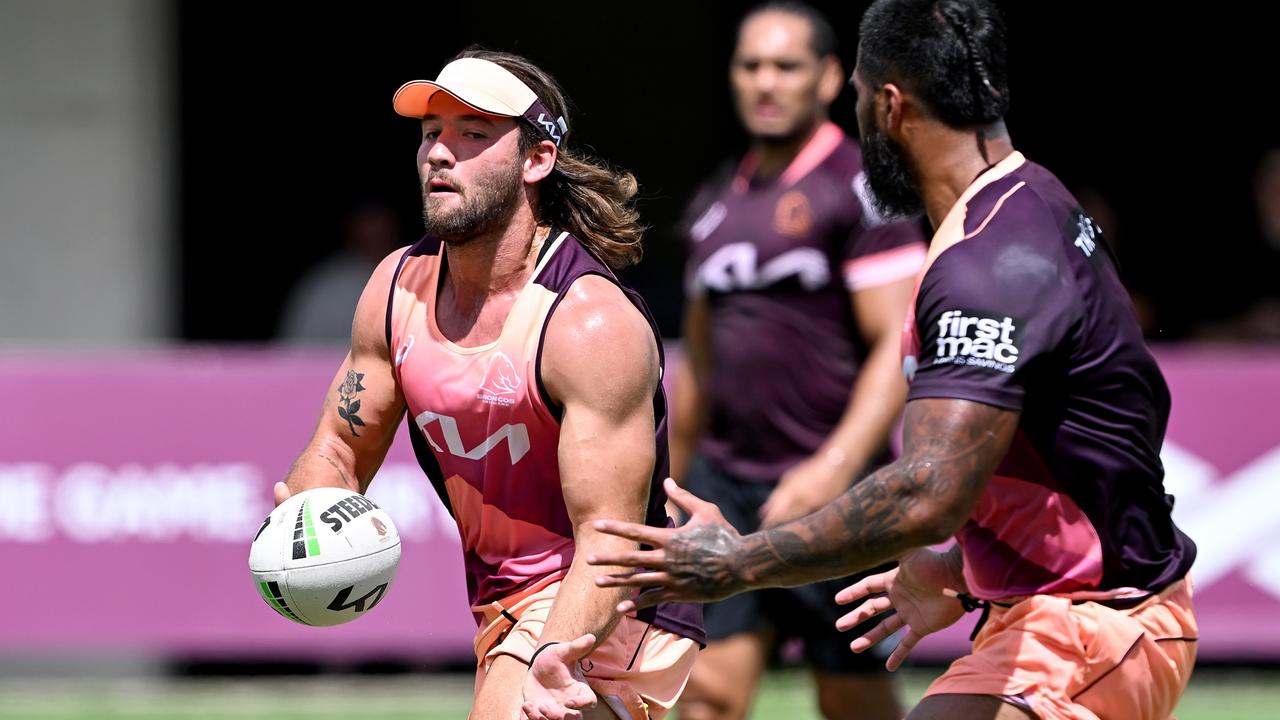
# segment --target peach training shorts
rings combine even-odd
[[[658,628],[630,616],[624,616],[601,645],[579,664],[588,684],[622,720],[658,720],[666,716],[684,689],[699,648],[695,641]],[[476,689],[480,688],[483,680],[494,660],[501,655],[509,655],[526,664],[539,644],[539,638],[560,585],[558,581],[527,590],[487,606],[472,608],[485,615],[474,643],[477,660]]]

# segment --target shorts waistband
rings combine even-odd
[[[1069,598],[1073,605],[1093,603],[1124,612],[1138,612],[1147,607],[1158,604],[1185,588],[1190,587],[1190,576],[1186,576],[1169,584],[1157,592],[1132,597],[1092,599],[1084,598]],[[982,614],[969,638],[973,641],[987,621],[992,608],[1008,609],[1035,596],[1031,595],[998,599],[979,599],[964,593],[954,593],[967,613],[981,608]]]

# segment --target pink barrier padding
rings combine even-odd
[[[348,661],[380,657],[467,659],[474,625],[467,603],[456,529],[416,465],[403,429],[369,495],[390,512],[405,540],[399,576],[383,601],[366,618],[335,628],[309,628],[288,623],[261,600],[247,572],[248,544],[271,506],[270,491],[308,439],[341,353],[202,349],[120,354],[0,353],[0,386],[7,388],[5,418],[0,427],[0,557],[6,580],[4,612],[0,614],[0,655],[40,652],[135,652],[217,657],[254,655]],[[1178,497],[1174,516],[1200,547],[1194,573],[1203,659],[1280,659],[1280,565],[1280,423],[1280,351],[1166,348],[1157,352],[1175,398],[1164,455],[1168,489]],[[919,646],[919,657],[944,658],[963,652],[976,614]]]

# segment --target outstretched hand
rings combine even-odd
[[[664,484],[668,497],[690,517],[684,525],[673,529],[656,528],[641,524],[609,520],[597,520],[593,525],[597,531],[642,543],[653,549],[591,554],[587,558],[588,564],[600,566],[621,566],[636,569],[632,573],[598,576],[595,583],[600,587],[627,587],[645,591],[634,598],[621,602],[616,609],[620,613],[627,613],[664,602],[677,601],[710,601],[724,598],[747,589],[745,579],[741,577],[742,538],[723,517],[716,506],[700,499],[668,478]]]
[[[593,708],[597,702],[596,695],[587,684],[578,663],[590,653],[595,644],[595,635],[585,634],[571,642],[552,645],[537,654],[524,678],[522,711],[524,720],[580,720],[583,710]]]
[[[850,649],[861,653],[900,629],[907,629],[885,663],[890,672],[899,668],[922,637],[953,625],[965,612],[954,591],[949,593],[950,571],[943,555],[923,548],[902,558],[898,566],[888,571],[868,576],[839,592],[835,597],[837,604],[847,604],[866,598],[861,604],[837,620],[836,629],[846,631],[875,616],[892,610],[896,612],[850,643]]]

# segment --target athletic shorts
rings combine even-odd
[[[695,641],[656,627],[630,616],[624,616],[604,642],[579,663],[588,684],[622,720],[658,720],[666,716],[684,689],[700,646]],[[540,644],[539,639],[560,585],[559,580],[540,586],[536,586],[486,606],[472,608],[484,616],[474,642],[477,661],[476,692],[495,659],[508,654],[527,665],[531,656]]]
[[[891,569],[892,563],[867,572],[793,588],[773,588],[745,593],[717,602],[704,605],[704,623],[709,643],[738,634],[773,630],[780,644],[795,637],[802,640],[805,659],[818,673],[861,674],[885,672],[884,663],[898,640],[892,637],[861,653],[851,652],[851,641],[879,623],[882,617],[874,618],[846,633],[835,629],[835,621],[857,605],[841,606],[834,601],[836,593],[866,575]],[[711,460],[700,455],[693,458],[684,487],[699,497],[718,506],[725,519],[743,535],[759,529],[759,510],[775,485],[733,477]]]
[[[1082,602],[1050,595],[1034,595],[1006,607],[991,603],[987,618],[974,639],[972,653],[956,661],[927,691],[925,696],[951,693],[993,695],[1033,712],[1043,720],[1089,720],[1120,718],[1127,720],[1168,720],[1187,685],[1194,663],[1198,630],[1192,607],[1192,585],[1186,577],[1132,609],[1120,610],[1095,602]]]

